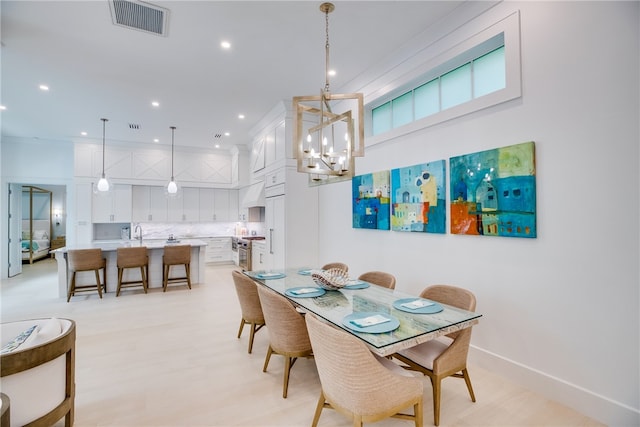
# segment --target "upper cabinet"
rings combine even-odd
[[[167,215],[169,222],[198,222],[200,213],[200,193],[198,188],[192,188],[184,187],[179,189],[179,196],[167,199],[168,210]]]
[[[156,186],[133,186],[132,192],[133,200],[132,205],[133,209],[132,222],[166,222],[168,218],[168,204],[164,187]]]
[[[254,141],[253,148],[251,155],[252,161],[252,171],[257,172],[265,168],[266,144],[266,137],[262,137]]]
[[[234,222],[238,220],[238,194],[237,190],[200,188],[200,204],[199,217],[201,222]]]
[[[131,222],[132,218],[132,186],[123,184],[114,184],[113,189],[106,194],[93,194],[92,199],[92,223],[105,223],[116,222],[120,223]]]

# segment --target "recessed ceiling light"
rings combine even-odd
[[[220,45],[223,49],[227,50],[231,48],[231,43],[223,40],[220,44]]]
[[[230,136],[230,133],[229,132],[225,132],[224,135],[226,136]]]
[[[336,75],[336,71],[332,69],[333,70],[329,70],[328,72],[329,76],[334,76]]]
[[[215,146],[214,146],[216,149],[221,147],[220,146],[219,144],[215,144]]]
[[[153,141],[153,142],[158,143],[160,140],[158,138],[154,138]]]
[[[86,131],[82,131],[81,134],[83,136],[87,136],[87,132]]]
[[[238,117],[240,119],[244,119],[245,117],[245,115],[243,114],[239,114]]]
[[[48,91],[49,89],[50,88],[46,85],[43,84],[39,85],[40,90],[44,91]]]
[[[0,105],[0,110],[6,110],[6,106],[2,105]]]
[[[153,107],[159,107],[159,105],[160,105],[158,101],[152,101],[151,104]]]

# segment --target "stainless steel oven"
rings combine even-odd
[[[233,235],[231,239],[232,245],[232,259],[235,265],[239,266],[238,242],[239,238],[234,236]]]
[[[250,270],[251,266],[251,241],[249,240],[239,239],[237,243],[238,251],[238,266],[243,270]]]

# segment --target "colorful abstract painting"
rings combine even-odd
[[[392,209],[391,218],[391,229],[395,231],[442,233],[446,233],[446,207],[445,160],[433,162],[395,169],[391,169],[391,205]]]
[[[535,150],[534,141],[450,158],[450,200],[451,234],[485,235],[534,238],[537,236],[536,223],[536,190],[535,167]]]
[[[352,180],[353,208],[353,228],[361,228],[389,230],[390,226],[389,170],[369,174],[354,176]]]

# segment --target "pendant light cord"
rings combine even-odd
[[[100,118],[103,122],[103,134],[102,161],[102,178],[106,177],[105,176],[105,134],[106,136],[105,130],[105,126],[108,119],[104,118]]]
[[[171,181],[175,180],[174,179],[174,133],[176,128],[175,126],[171,126],[172,134],[172,150],[171,155],[172,153],[171,160]]]
[[[330,52],[329,35],[329,14],[330,10],[327,6],[325,9],[325,22],[326,34],[325,55],[326,59],[325,60],[325,79],[326,77],[325,86],[325,92],[329,93],[329,71],[330,65],[329,56]]]

